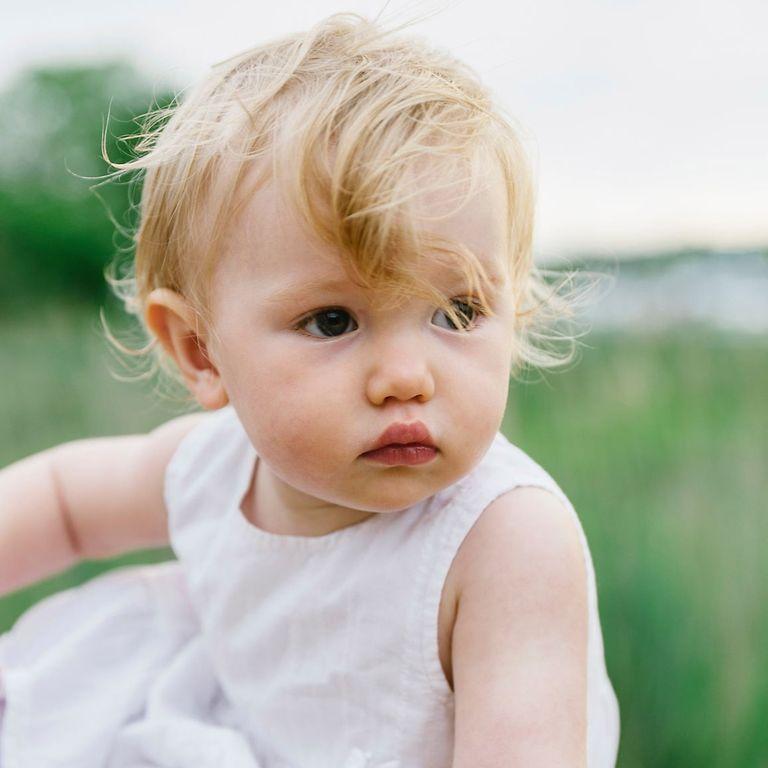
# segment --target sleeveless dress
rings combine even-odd
[[[167,469],[165,489],[171,544],[179,560],[159,565],[123,568],[45,600],[30,609],[0,641],[0,677],[5,705],[0,732],[0,768],[161,768],[449,768],[452,762],[454,695],[445,678],[438,655],[438,612],[443,583],[459,546],[484,509],[498,496],[517,486],[538,486],[553,492],[576,517],[571,504],[551,476],[499,432],[476,469],[455,484],[404,511],[377,515],[326,535],[311,537],[273,534],[251,524],[240,510],[258,458],[231,405],[206,417],[182,440]],[[580,523],[588,580],[588,767],[614,767],[619,735],[618,704],[605,669],[593,565]]]

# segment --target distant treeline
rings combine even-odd
[[[102,301],[107,291],[103,270],[119,251],[131,248],[127,233],[135,223],[131,205],[138,200],[141,180],[101,183],[109,169],[102,157],[102,132],[106,127],[105,148],[108,156],[118,162],[129,158],[133,140],[128,138],[140,128],[136,119],[153,107],[168,105],[173,95],[169,88],[159,92],[126,63],[110,63],[98,66],[42,68],[24,72],[0,94],[0,302],[0,313],[35,299],[57,298]]]

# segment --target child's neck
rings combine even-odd
[[[274,534],[301,536],[321,536],[342,528],[359,523],[377,513],[358,510],[331,504],[306,494],[286,484],[272,472],[266,464],[257,458],[251,484],[241,503],[241,509],[247,520],[259,528]]]

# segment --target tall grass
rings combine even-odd
[[[608,666],[620,700],[622,715],[621,766],[768,766],[768,730],[764,726],[768,703],[768,560],[762,555],[768,538],[768,343],[682,330],[664,337],[591,336],[578,366],[536,384],[513,387],[504,426],[506,433],[551,472],[575,504],[586,529],[596,568]]]
[[[595,563],[608,667],[620,700],[622,719],[620,765],[629,768],[684,767],[755,768],[768,766],[768,652],[768,560],[762,554],[768,538],[768,405],[768,344],[763,340],[719,336],[703,331],[683,330],[661,337],[590,335],[577,365],[529,384],[512,383],[503,431],[552,474],[572,500],[583,521]],[[173,403],[157,404],[146,386],[116,382],[109,376],[106,347],[99,334],[95,312],[69,308],[0,324],[0,465],[60,442],[78,437],[146,430],[181,411]],[[0,631],[7,629],[22,611],[45,595],[80,582],[117,563],[154,561],[171,555],[162,551],[133,555],[106,563],[85,563],[53,579],[0,599]]]

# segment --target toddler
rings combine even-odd
[[[119,569],[35,605],[0,640],[0,765],[4,768],[472,768],[614,766],[618,740],[618,707],[605,667],[592,562],[582,528],[567,497],[545,470],[499,433],[511,376],[525,365],[549,366],[559,361],[541,343],[545,319],[558,319],[566,305],[531,263],[532,195],[529,169],[517,135],[472,72],[446,54],[350,14],[338,14],[301,33],[274,41],[219,64],[179,105],[150,117],[133,160],[115,169],[144,175],[133,274],[111,282],[148,331],[147,355],[176,373],[203,411],[172,420],[149,434],[75,441],[20,461],[0,472],[0,591],[11,591],[82,559],[171,544],[177,561]]]

